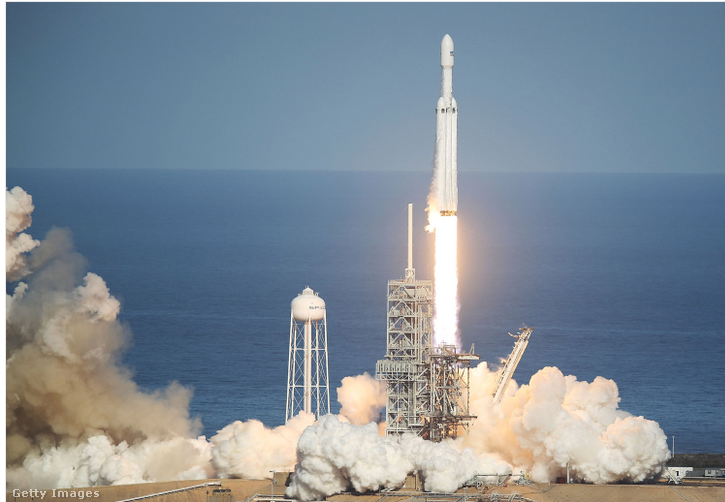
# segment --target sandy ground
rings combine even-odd
[[[505,491],[498,489],[493,489],[489,492],[508,493],[514,491],[527,498],[540,502],[674,502],[678,501],[703,502],[725,502],[725,487],[685,487],[662,484],[648,485],[610,485],[556,484],[554,485],[532,485],[528,487],[511,487]]]
[[[533,484],[528,486],[511,485],[503,487],[491,486],[478,489],[471,488],[459,490],[460,494],[467,493],[471,495],[479,493],[494,494],[506,494],[517,493],[529,499],[540,502],[725,502],[725,484],[721,486],[676,486],[663,484],[631,485]],[[131,498],[200,484],[204,482],[220,482],[222,487],[232,490],[232,502],[243,501],[256,494],[262,494],[269,497],[271,486],[270,480],[255,481],[243,480],[204,480],[202,481],[184,481],[130,485],[95,487],[86,489],[46,491],[43,498],[39,492],[16,497],[12,492],[7,492],[7,501],[28,502],[48,501],[57,502],[75,502],[81,500],[93,502],[115,502]],[[207,502],[216,486],[208,486],[182,492],[145,499],[156,502]],[[329,497],[329,502],[376,502],[381,498],[376,494],[357,496],[345,494]],[[275,486],[275,495],[282,495],[282,486]],[[410,499],[389,497],[388,501],[398,500],[402,502]],[[411,492],[411,496],[420,494]]]

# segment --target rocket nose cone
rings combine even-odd
[[[441,45],[441,66],[445,68],[453,67],[454,63],[454,45],[452,39],[447,33],[442,40]]]

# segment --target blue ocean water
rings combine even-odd
[[[331,387],[336,388],[343,376],[374,372],[375,361],[385,354],[386,280],[402,277],[406,263],[406,203],[414,202],[416,222],[414,260],[418,278],[432,278],[432,238],[424,232],[428,173],[8,169],[7,187],[21,186],[35,198],[31,235],[40,239],[53,225],[72,229],[77,250],[88,259],[89,270],[99,274],[122,304],[121,317],[135,334],[123,360],[143,388],[153,390],[175,380],[194,389],[191,413],[202,418],[207,437],[234,420],[258,419],[273,427],[284,422],[290,301],[308,284],[327,302]],[[461,334],[466,348],[473,344],[483,360],[495,364],[511,350],[513,340],[506,335],[525,324],[536,328],[514,378],[522,383],[543,366],[553,366],[588,382],[599,375],[615,380],[619,386],[622,409],[658,421],[679,452],[725,452],[725,400],[722,393],[725,370],[725,176],[672,174],[540,174],[460,173],[459,228]]]

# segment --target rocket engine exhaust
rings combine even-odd
[[[442,69],[441,84],[441,93],[436,106],[436,134],[433,177],[428,201],[429,223],[427,230],[435,233],[435,265],[434,276],[435,302],[433,328],[435,344],[453,344],[460,346],[458,338],[458,315],[459,307],[457,294],[458,284],[457,261],[457,220],[458,198],[457,173],[457,133],[458,105],[452,95],[452,70],[454,63],[454,46],[450,36],[446,34],[441,43],[440,65]]]

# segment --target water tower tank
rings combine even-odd
[[[325,301],[317,295],[311,288],[307,287],[291,303],[292,312],[295,320],[303,322],[309,321],[319,321],[323,319],[325,314]]]

